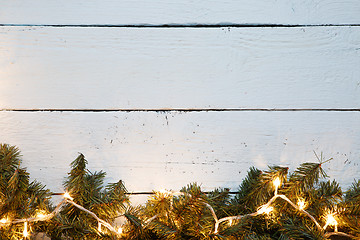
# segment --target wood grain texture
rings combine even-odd
[[[346,188],[358,177],[360,153],[360,112],[345,112],[340,114],[335,112],[221,112],[161,113],[149,112],[79,113],[39,112],[31,113],[9,112],[0,112],[0,142],[17,145],[21,149],[23,156],[23,163],[34,178],[44,183],[55,192],[61,191],[61,184],[69,169],[70,162],[77,157],[78,152],[82,152],[89,161],[89,168],[93,171],[103,170],[107,172],[107,181],[111,182],[123,179],[130,191],[150,191],[154,189],[164,188],[177,190],[188,183],[195,181],[202,184],[205,191],[217,187],[229,187],[235,191],[251,165],[265,170],[267,165],[279,164],[290,167],[291,172],[301,163],[307,161],[317,161],[312,151],[323,152],[325,157],[335,159],[323,166],[331,177],[336,179]]]
[[[0,23],[5,24],[116,24],[209,24],[225,23],[246,24],[360,24],[360,2],[356,0],[329,0],[325,1],[317,0],[259,0],[255,1],[241,0],[230,0],[216,1],[202,0],[198,1],[188,0],[156,0],[152,1],[138,0],[65,0],[61,1],[51,0],[36,0],[32,1],[24,0],[0,0]]]
[[[111,108],[129,109],[208,108],[222,109],[229,108],[360,108],[360,27],[260,28],[173,29],[103,28],[53,28],[31,27],[0,27],[0,108],[30,109],[35,108],[68,108],[72,109]]]

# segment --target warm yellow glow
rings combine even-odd
[[[298,206],[300,210],[304,210],[306,206],[306,204],[304,200],[303,199],[299,199],[297,203]]]
[[[172,193],[171,192],[166,190],[167,189],[162,189],[158,191],[159,194],[165,197],[171,196]]]
[[[5,224],[9,222],[10,221],[6,218],[4,218],[0,220],[0,222],[1,224]]]
[[[63,195],[64,198],[71,200],[73,200],[73,199],[68,192],[65,192]]]
[[[26,239],[29,235],[29,233],[27,229],[27,222],[24,222],[24,226],[23,235]]]
[[[261,206],[257,211],[258,214],[264,214],[264,213],[268,214],[273,211],[273,207],[269,207],[265,205],[266,206]]]
[[[42,210],[41,210],[37,212],[36,217],[38,219],[42,220],[46,218],[47,216],[46,212]]]
[[[336,226],[338,224],[336,220],[337,219],[335,219],[333,214],[328,214],[326,217],[326,225],[332,226]]]
[[[279,177],[276,177],[273,182],[274,187],[277,189],[281,186],[281,181]]]
[[[42,219],[46,217],[47,216],[41,213],[40,213],[36,215],[36,218],[38,218]]]
[[[119,227],[117,231],[119,235],[120,233],[120,236],[123,232],[123,228],[121,227]]]
[[[168,191],[164,189],[160,189],[158,192],[162,194],[167,194],[168,192]]]
[[[99,221],[98,224],[98,230],[101,234],[102,232],[101,227],[101,223]]]
[[[232,226],[233,222],[233,220],[231,218],[228,223],[229,226]]]

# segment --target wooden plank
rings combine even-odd
[[[0,0],[0,23],[7,24],[127,24],[213,24],[221,23],[250,24],[360,24],[360,2],[356,0],[349,0],[345,1],[333,0],[322,1],[318,0],[283,0],[279,1],[259,0],[255,1],[239,0],[210,1],[206,0],[197,1],[187,0],[178,1],[170,0],[156,0],[152,1],[138,0],[125,0],[120,1],[112,0],[65,0],[61,1],[49,0],[36,0],[32,1],[24,0]]]
[[[53,28],[31,27],[0,27],[0,108],[30,109],[35,108],[69,108],[74,109],[111,108],[131,109],[188,108],[337,108],[360,108],[360,27],[263,28],[171,29],[105,28]]]
[[[107,172],[107,181],[124,180],[130,191],[149,191],[162,188],[177,190],[191,182],[201,183],[205,191],[218,187],[228,187],[235,191],[251,165],[265,170],[267,165],[279,164],[290,167],[291,172],[302,162],[317,161],[313,152],[323,153],[326,158],[335,158],[323,166],[331,177],[336,179],[345,187],[349,186],[358,175],[360,168],[360,112],[344,112],[340,114],[336,112],[193,112],[189,113],[123,112],[108,113],[44,112],[27,113],[19,112],[0,112],[0,142],[16,145],[22,150],[24,164],[33,177],[44,183],[53,191],[59,192],[64,178],[69,170],[69,164],[81,151],[89,160],[89,168],[93,171],[103,170]]]

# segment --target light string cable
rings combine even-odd
[[[278,194],[278,190],[281,185],[281,181],[278,177],[273,180],[273,184],[275,188],[274,195],[266,204],[262,205],[258,208],[256,212],[251,213],[243,215],[231,216],[226,217],[219,219],[218,218],[213,208],[210,204],[203,201],[203,203],[210,211],[215,221],[214,228],[214,234],[218,233],[220,223],[228,221],[230,226],[234,220],[239,220],[246,217],[252,217],[263,214],[268,214],[273,211],[273,207],[271,205],[277,198],[281,198],[290,204],[294,208],[303,213],[311,219],[315,224],[317,228],[321,231],[326,230],[328,226],[334,226],[334,232],[328,232],[323,235],[327,238],[334,235],[342,236],[351,238],[356,239],[356,237],[346,233],[338,232],[338,227],[337,229],[338,224],[335,218],[334,219],[334,214],[328,214],[326,218],[326,223],[323,228],[314,217],[308,212],[304,210],[305,204],[304,200],[299,199],[298,205],[294,204],[289,198],[282,194]],[[173,192],[161,190],[159,193],[175,196],[173,195],[191,195],[186,193],[180,192]],[[152,221],[159,215],[156,215],[146,221],[147,225]]]
[[[308,216],[315,224],[319,230],[325,230],[330,225],[334,225],[334,232],[330,232],[323,234],[327,238],[334,235],[344,236],[355,239],[356,237],[342,232],[338,232],[337,226],[338,224],[335,218],[334,219],[334,214],[327,214],[327,221],[324,227],[321,227],[314,217],[304,209],[305,203],[303,200],[299,200],[298,205],[294,204],[291,200],[284,195],[278,193],[278,189],[281,185],[281,181],[278,177],[272,182],[275,188],[274,195],[267,203],[259,207],[257,211],[253,213],[242,215],[225,217],[220,219],[217,218],[214,210],[211,205],[207,204],[206,205],[211,211],[214,217],[215,222],[214,233],[217,234],[220,223],[226,221],[232,222],[234,220],[238,220],[250,216],[255,216],[266,213],[270,213],[274,208],[270,206],[278,197],[286,201],[294,208]]]
[[[107,222],[101,219],[94,213],[80,205],[74,202],[72,198],[66,197],[65,196],[66,202],[67,202],[71,204],[77,208],[87,213],[97,220],[98,222],[98,231],[101,232],[102,232],[101,227],[103,226],[105,227],[112,232],[118,235],[122,233],[122,231],[121,227],[117,230],[110,224]]]
[[[271,205],[277,198],[281,198],[290,204],[294,208],[308,216],[315,224],[319,230],[326,230],[328,226],[334,226],[334,232],[328,232],[324,234],[324,237],[329,237],[335,235],[347,237],[355,239],[356,237],[346,233],[338,232],[337,224],[338,224],[333,214],[328,214],[326,224],[322,228],[313,216],[304,209],[305,203],[303,200],[299,200],[298,205],[294,204],[291,200],[284,195],[278,193],[278,189],[281,185],[280,179],[276,178],[273,182],[275,188],[274,195],[266,204],[260,206],[256,212],[243,215],[230,216],[219,219],[218,218],[212,206],[201,199],[203,204],[209,209],[215,222],[214,229],[214,234],[218,233],[220,223],[227,221],[231,224],[233,220],[239,220],[245,217],[251,217],[263,214],[268,214],[274,209]],[[101,219],[94,213],[80,205],[74,202],[69,193],[65,192],[63,195],[64,199],[59,203],[51,213],[47,214],[40,213],[33,217],[28,218],[11,220],[7,219],[0,219],[0,226],[20,223],[24,223],[23,235],[26,240],[29,236],[28,225],[29,222],[47,221],[51,219],[58,214],[59,214],[62,206],[67,203],[72,205],[90,215],[98,221],[98,231],[101,232],[102,225],[119,237],[123,234],[122,226],[116,229],[109,223]],[[159,193],[173,197],[177,195],[189,195],[191,194],[180,192],[172,192],[163,190]],[[145,221],[144,227],[146,227],[160,215],[157,214]]]
[[[23,235],[26,240],[28,238],[30,234],[28,230],[28,223],[33,222],[44,221],[48,221],[50,220],[58,214],[60,213],[61,209],[64,204],[68,203],[74,206],[82,211],[86,212],[98,221],[98,231],[102,233],[101,228],[103,226],[120,237],[122,234],[122,227],[115,229],[112,225],[105,221],[99,218],[96,214],[76,203],[73,200],[69,193],[65,192],[63,195],[64,199],[59,203],[51,213],[47,214],[40,213],[38,214],[34,217],[19,219],[10,220],[6,218],[0,220],[0,226],[15,224],[24,222],[24,226]]]
[[[44,214],[43,212],[39,212],[35,217],[31,217],[27,218],[10,220],[8,218],[4,218],[0,220],[0,226],[4,226],[14,224],[20,223],[24,223],[24,227],[23,232],[24,239],[28,239],[28,238],[30,235],[28,228],[28,223],[33,222],[43,221],[47,221],[51,219],[60,212],[62,206],[66,201],[66,199],[65,199],[59,203],[52,212],[48,214]]]

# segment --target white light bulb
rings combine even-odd
[[[37,219],[44,220],[47,218],[47,215],[45,211],[43,210],[41,210],[37,212],[36,217]]]
[[[1,225],[2,224],[4,224],[8,223],[9,220],[6,218],[4,218],[0,220]]]
[[[63,195],[64,198],[71,200],[73,200],[73,199],[68,192],[65,192]]]
[[[24,226],[23,235],[26,239],[29,235],[27,228],[27,222],[24,222]]]
[[[159,194],[164,197],[168,197],[172,195],[172,192],[168,191],[164,189],[162,189],[158,191]]]
[[[297,204],[299,208],[299,210],[304,210],[306,206],[306,204],[304,200],[300,199],[299,199],[297,203]]]
[[[162,194],[167,194],[168,192],[168,191],[164,189],[160,189],[158,192]]]
[[[275,180],[273,182],[274,187],[277,189],[281,186],[281,181],[279,177],[275,178]]]
[[[98,224],[98,230],[101,234],[102,232],[101,227],[101,223],[99,221]]]
[[[326,220],[327,218],[326,225],[335,226],[338,224],[336,220],[337,219],[335,219],[333,214],[329,214],[328,216],[327,214]]]

